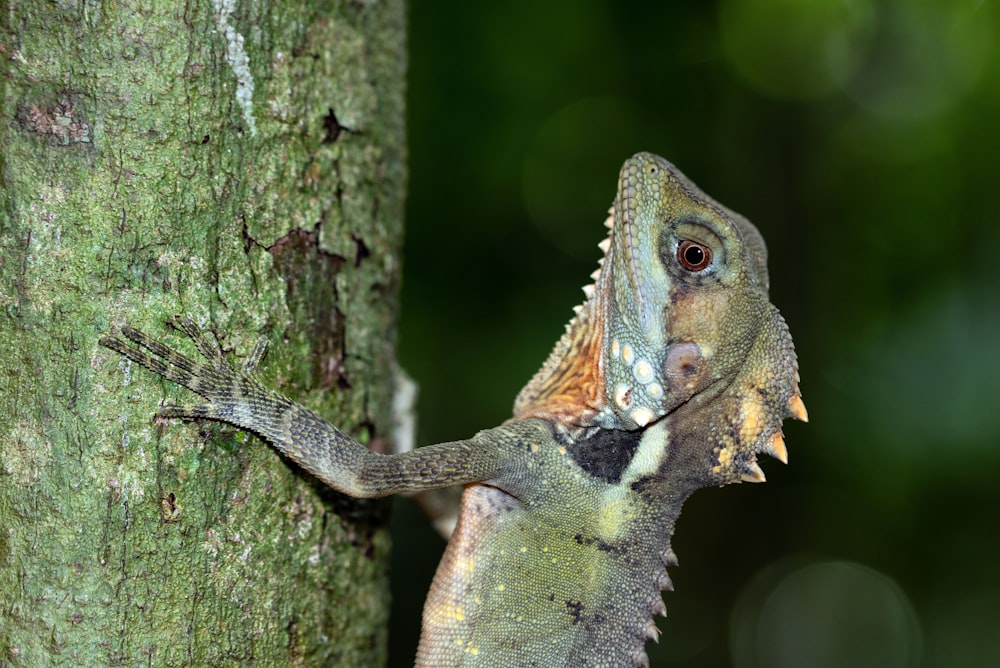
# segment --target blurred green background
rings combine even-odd
[[[620,163],[638,149],[669,158],[710,195],[755,221],[769,243],[772,299],[788,320],[797,348],[810,424],[787,423],[790,466],[764,461],[769,483],[701,491],[688,502],[673,543],[680,558],[659,645],[651,648],[652,666],[819,667],[1000,666],[1000,234],[997,180],[1000,176],[1000,9],[992,2],[925,0],[743,0],[629,3],[591,0],[489,3],[417,0],[411,5],[409,116],[410,177],[400,356],[419,386],[420,443],[459,439],[508,418],[514,395],[546,358],[595,266]],[[407,504],[397,504],[395,519],[393,666],[411,666],[421,604],[443,544]]]

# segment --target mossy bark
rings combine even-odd
[[[214,332],[222,346],[240,357],[263,335],[274,344],[264,370],[272,385],[308,404],[375,448],[388,430],[404,180],[404,8],[401,2],[268,2],[264,0],[65,2],[26,1],[5,5],[0,16],[0,189],[0,664],[18,666],[179,665],[378,665],[386,655],[386,540],[380,504],[362,503],[331,493],[257,439],[214,424],[163,423],[151,417],[161,399],[191,402],[196,398],[97,346],[98,339],[127,323],[193,349],[163,328],[165,317],[183,312]]]

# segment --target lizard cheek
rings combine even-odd
[[[664,373],[671,391],[675,392],[679,391],[686,395],[692,394],[701,384],[707,368],[707,361],[700,348],[696,343],[685,342],[670,346],[664,361]]]

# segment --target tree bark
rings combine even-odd
[[[227,351],[244,356],[260,335],[272,340],[266,380],[376,447],[388,432],[404,182],[404,9],[402,2],[236,1],[11,2],[2,8],[0,131],[0,665],[370,666],[382,663],[386,652],[388,542],[380,504],[362,503],[332,493],[254,437],[212,424],[163,423],[151,417],[161,399],[192,403],[197,398],[120,359],[96,342],[125,323],[167,338],[192,355],[192,347],[163,328],[165,317],[184,312],[212,331]]]

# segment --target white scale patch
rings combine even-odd
[[[621,355],[623,362],[628,365],[631,366],[634,360],[634,350],[632,346],[626,343],[622,348]]]
[[[668,439],[669,431],[664,420],[647,429],[641,438],[640,443],[631,462],[623,474],[619,486],[627,487],[640,478],[653,473],[657,471],[668,447]]]
[[[640,407],[632,412],[631,417],[634,422],[640,427],[644,427],[646,425],[652,420],[654,416],[651,410],[645,407]]]
[[[644,360],[639,360],[632,369],[636,378],[640,383],[647,384],[653,380],[653,370],[650,364]]]
[[[631,404],[631,387],[626,385],[617,385],[615,392],[615,404],[622,409],[627,409]]]
[[[621,344],[618,339],[612,339],[610,346],[610,353],[613,360],[620,360],[626,367],[630,368],[636,380],[643,388],[645,395],[654,402],[662,397],[664,388],[658,383],[653,382],[656,374],[652,365],[645,359],[636,359],[635,348],[630,344]],[[633,406],[635,394],[633,386],[622,383],[615,386],[614,399],[615,404],[619,410],[633,409],[629,417],[638,427],[643,427],[650,423],[656,416],[655,410],[643,405]]]
[[[658,469],[665,456],[669,441],[669,432],[664,422],[659,422],[645,431],[633,458],[617,484],[608,487],[602,494],[601,517],[599,529],[602,539],[612,542],[618,539],[620,531],[627,531],[630,524],[627,520],[632,511],[632,497],[631,484],[642,477],[655,473]]]

